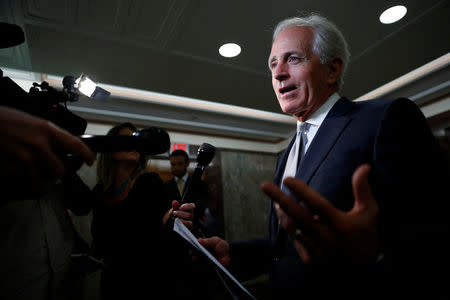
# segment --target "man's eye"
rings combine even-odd
[[[288,61],[291,62],[296,62],[300,60],[298,57],[290,56],[292,57],[289,57]]]
[[[270,69],[272,70],[273,69],[277,66],[277,63],[276,62],[272,62],[270,65]]]

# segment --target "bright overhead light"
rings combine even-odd
[[[240,54],[241,50],[241,47],[238,45],[234,43],[228,43],[223,45],[219,48],[219,52],[222,56],[227,57],[234,57]]]
[[[396,22],[402,18],[406,15],[407,9],[406,7],[401,5],[397,5],[390,8],[386,10],[380,15],[379,19],[381,23],[386,24],[390,24]]]

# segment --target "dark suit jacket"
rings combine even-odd
[[[283,229],[277,226],[277,219],[272,206],[270,213],[270,236],[264,249],[253,253],[252,259],[245,261],[240,254],[248,253],[249,248],[240,244],[232,245],[231,252],[240,264],[248,263],[247,268],[261,269],[261,262],[257,263],[257,259],[271,258],[270,273],[275,295],[282,298],[298,293],[318,297],[337,296],[341,292],[348,297],[348,292],[355,291],[354,287],[359,285],[369,294],[363,297],[383,295],[389,286],[399,295],[410,294],[414,296],[437,292],[443,282],[435,275],[449,265],[444,242],[448,237],[448,191],[449,175],[447,166],[438,143],[432,134],[422,113],[414,103],[407,99],[379,99],[354,103],[342,97],[332,108],[320,127],[305,155],[296,176],[329,200],[336,207],[347,212],[352,208],[354,201],[352,190],[352,175],[356,168],[365,162],[372,165],[370,184],[380,208],[379,229],[385,258],[380,264],[366,265],[304,265],[294,248],[292,242]],[[278,160],[274,182],[279,185],[294,138]]]
[[[204,181],[200,181],[197,185],[191,185],[192,177],[190,174],[184,186],[183,195],[188,187],[189,187],[191,194],[189,195],[189,199],[184,199],[188,202],[191,201],[195,201],[196,206],[195,215],[199,217],[203,216],[205,210],[208,203],[208,189],[206,184]],[[174,199],[180,201],[182,197],[178,190],[177,184],[174,177],[164,183],[166,193],[170,202],[168,205],[169,209],[171,207],[171,203]]]
[[[172,249],[165,250],[169,256],[173,257],[177,263],[176,269],[180,271],[183,275],[183,279],[177,283],[177,292],[185,293],[182,298],[187,299],[213,299],[213,295],[221,292],[224,288],[211,264],[203,257],[196,260],[192,260],[193,247],[178,235],[176,238],[168,241],[171,244],[175,244]],[[205,182],[201,181],[197,184],[191,184],[192,177],[190,174],[184,186],[183,195],[189,187],[190,192],[185,199],[186,202],[195,202],[196,206],[195,215],[197,219],[194,222],[195,229],[192,233],[197,234],[199,229],[203,232],[205,230],[198,221],[198,216],[203,216],[208,202],[208,190]],[[168,208],[171,208],[171,204],[173,200],[181,200],[182,196],[179,191],[174,177],[163,184],[169,201]],[[179,273],[172,270],[173,280],[177,280]],[[179,299],[176,296],[170,295],[168,299]]]
[[[175,177],[169,180],[164,183],[169,199],[174,200],[181,200],[181,196],[178,190],[177,183],[175,180]],[[184,186],[183,192],[188,185],[191,180],[191,176],[188,176],[188,178]]]

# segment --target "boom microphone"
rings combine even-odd
[[[167,132],[161,128],[153,127],[140,130],[131,135],[105,136],[99,136],[83,135],[79,138],[94,152],[108,152],[131,151],[135,151],[147,155],[153,155],[163,153],[169,150],[170,146],[170,138]]]

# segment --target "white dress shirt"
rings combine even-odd
[[[323,122],[328,113],[334,105],[340,98],[339,94],[335,93],[328,98],[326,102],[305,121],[310,124],[308,131],[306,133],[307,137],[307,141],[304,152],[306,154],[307,151],[320,126]],[[296,143],[299,143],[297,134],[297,139],[294,143],[289,154],[280,186],[284,189],[282,184],[285,178],[290,177],[295,177],[297,166],[297,161],[298,153],[296,156],[295,151],[298,151],[299,147],[296,147]],[[297,132],[298,132],[303,122],[297,121]]]

